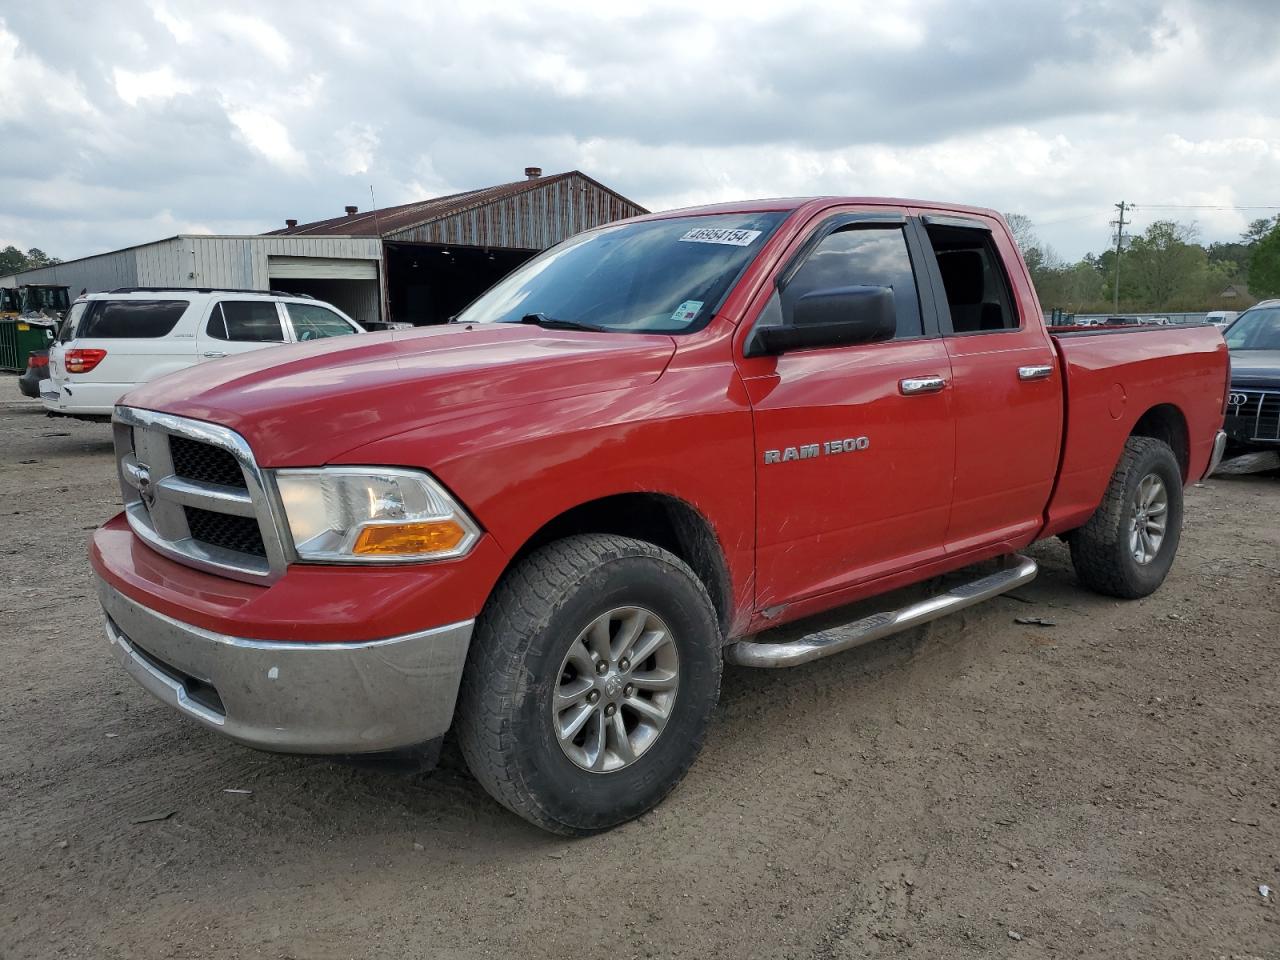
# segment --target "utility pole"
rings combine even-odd
[[[1118,211],[1118,219],[1112,222],[1116,227],[1115,266],[1114,277],[1114,293],[1113,312],[1118,313],[1119,308],[1120,272],[1120,263],[1126,212],[1128,206],[1124,200],[1114,205]]]

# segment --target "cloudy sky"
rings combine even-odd
[[[1027,214],[1058,253],[1073,258],[1106,245],[1115,200],[1136,202],[1136,229],[1161,216],[1198,222],[1202,240],[1233,239],[1248,220],[1278,211],[1230,209],[1280,204],[1280,13],[1276,0],[988,0],[836,0],[823,4],[731,2],[525,3],[236,2],[0,0],[0,245],[36,246],[66,259],[184,232],[250,233],[339,214],[348,202],[367,209],[371,183],[381,206],[518,179],[525,165],[583,170],[651,209],[737,198],[837,192],[952,199]]]

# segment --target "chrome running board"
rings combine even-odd
[[[987,600],[1033,580],[1039,570],[1035,561],[1019,555],[1012,555],[1002,569],[969,583],[957,586],[941,594],[894,611],[886,611],[843,625],[813,633],[791,642],[769,643],[744,640],[728,645],[724,651],[725,661],[736,665],[766,668],[792,667],[839,653],[931,621]]]

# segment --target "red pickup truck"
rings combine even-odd
[[[414,755],[428,763],[451,726],[474,775],[497,800],[542,828],[573,835],[603,830],[649,810],[679,781],[699,751],[718,695],[723,662],[775,668],[813,660],[982,600],[1031,579],[1036,565],[1016,552],[1044,537],[1065,537],[1081,584],[1117,598],[1149,595],[1168,574],[1180,537],[1183,486],[1210,473],[1222,451],[1229,361],[1222,337],[1213,326],[1049,330],[1006,224],[989,210],[892,199],[827,198],[736,203],[642,217],[580,234],[524,264],[443,327],[284,347],[214,362],[138,388],[116,408],[113,430],[125,511],[98,530],[90,547],[113,653],[143,687],[201,724],[252,747],[301,753]],[[768,628],[983,562],[971,581],[923,601],[783,643],[759,635]]]

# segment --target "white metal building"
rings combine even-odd
[[[96,292],[125,287],[218,287],[240,289],[281,289],[294,293],[305,293],[333,303],[362,324],[380,319],[380,276],[381,240],[375,237],[306,237],[181,235],[163,240],[1,277],[0,286],[12,287],[25,283],[66,284],[73,298],[83,291]]]

